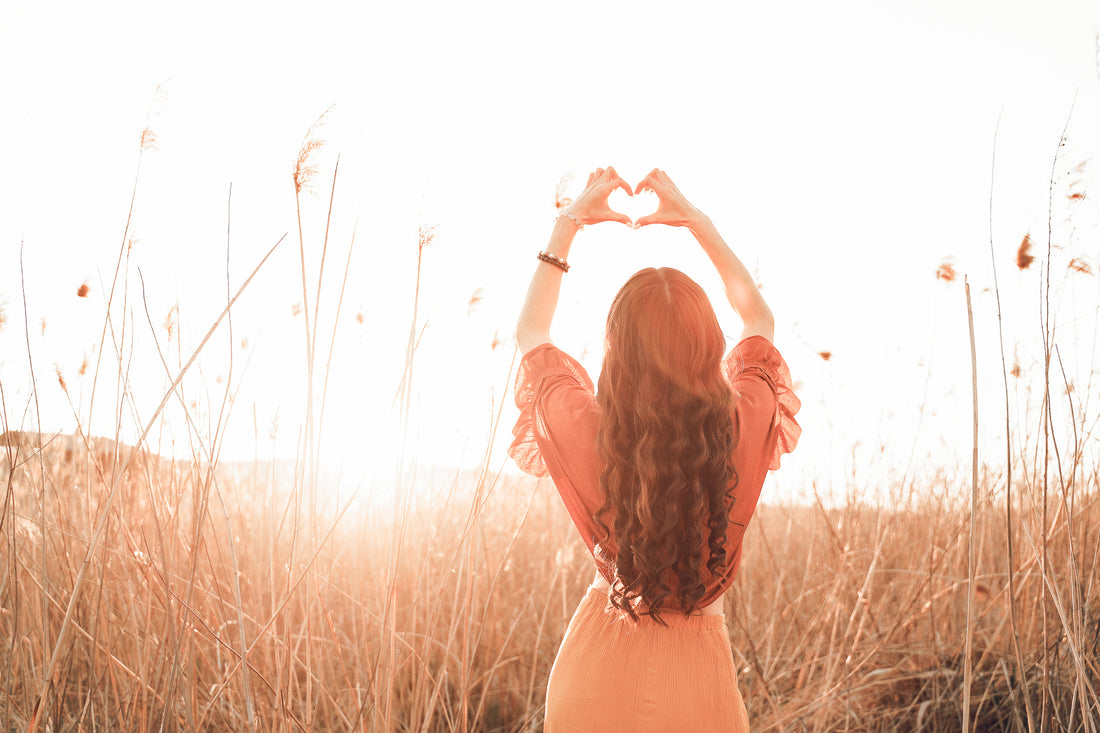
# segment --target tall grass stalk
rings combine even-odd
[[[118,494],[125,473],[137,456],[137,449],[131,449],[117,470],[92,534],[88,542],[88,548],[74,580],[68,604],[47,667],[42,675],[41,690],[30,723],[30,730],[34,732],[41,721],[40,714],[50,688],[50,682],[59,660],[87,572],[111,516],[111,507]],[[167,403],[232,306],[263,265],[284,239],[280,238],[259,262],[215,321],[178,374],[145,425],[136,441],[139,446],[145,444],[146,439]],[[43,518],[43,527],[48,526]]]
[[[378,479],[323,509],[327,390],[356,235],[353,229],[335,310],[318,295],[335,276],[330,264],[337,162],[322,237],[310,237],[311,208],[297,196],[303,307],[308,306],[307,373],[294,397],[311,409],[290,462],[222,463],[222,449],[250,363],[230,356],[226,386],[215,393],[209,420],[193,408],[195,362],[222,323],[233,342],[234,306],[271,251],[234,293],[229,283],[231,217],[226,213],[226,306],[197,347],[185,349],[178,329],[163,342],[144,309],[164,381],[163,400],[151,412],[139,404],[129,379],[140,329],[127,309],[127,235],[109,286],[100,355],[123,389],[115,405],[115,435],[133,423],[134,449],[91,435],[90,407],[75,399],[76,438],[33,434],[26,445],[13,438],[0,452],[0,563],[0,718],[5,730],[345,730],[438,733],[542,730],[547,677],[569,619],[591,578],[593,564],[550,482],[511,476],[493,438],[510,420],[506,397],[489,397],[483,448],[475,469],[437,470],[417,462],[416,399],[431,378],[417,362],[423,340],[433,338],[422,315],[422,269],[430,266],[431,229],[420,230],[403,374],[393,399],[405,430],[394,472],[393,496],[379,513],[362,494],[389,487]],[[1017,416],[1022,427],[1006,434],[1008,466],[971,465],[970,482],[956,465],[920,477],[907,472],[894,505],[861,502],[868,478],[854,471],[845,504],[784,505],[764,500],[745,537],[745,561],[727,598],[726,617],[741,689],[755,731],[1096,730],[1100,627],[1096,582],[1100,541],[1099,449],[1091,439],[1089,403],[1070,399],[1071,445],[1064,444],[1049,366],[1067,387],[1075,376],[1058,349],[1049,294],[1041,305],[1045,348],[1043,408]],[[180,407],[191,455],[164,459],[151,451],[170,400]],[[0,383],[0,427],[13,431],[38,419],[32,400],[18,407]],[[1044,456],[1054,461],[1049,514],[1043,514]],[[315,166],[308,134],[296,172]],[[514,352],[501,384],[506,395],[519,357]],[[1048,289],[1052,246],[1040,285]],[[33,321],[30,300],[24,299],[24,322]],[[1008,384],[1002,332],[1002,379]],[[148,285],[138,269],[142,303]]]
[[[1013,449],[1008,382],[1008,370],[1005,352],[1003,321],[993,228],[994,224],[994,187],[996,180],[996,156],[1002,110],[995,126],[991,159],[989,209],[989,237],[991,264],[994,286],[994,293],[997,311],[998,341],[1002,369],[1001,374],[1004,391],[1006,460],[1005,465],[1005,518],[1006,572],[1008,591],[1005,597],[1009,612],[1009,621],[1013,652],[1015,659],[1015,682],[1012,689],[1023,701],[1028,733],[1035,733],[1035,721],[1031,701],[1031,693],[1024,681],[1027,673],[1020,648],[1017,617],[1012,512],[1013,508],[1012,489]]]
[[[973,637],[973,619],[975,608],[977,565],[977,548],[975,542],[975,524],[978,507],[978,446],[979,424],[978,395],[978,378],[972,302],[968,280],[964,277],[964,284],[970,341],[973,406],[972,480],[969,523],[966,622],[965,637],[962,724],[963,733],[970,733],[970,723],[971,688],[973,673],[972,657]]]

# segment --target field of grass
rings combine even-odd
[[[327,502],[319,459],[329,332],[309,308],[323,275],[308,272],[303,249],[302,278],[309,409],[294,463],[218,463],[224,408],[212,429],[190,423],[192,454],[173,460],[108,439],[10,433],[0,455],[0,724],[2,731],[187,730],[540,731],[547,678],[566,625],[594,571],[551,483],[501,474],[502,457],[488,451],[478,471],[407,471],[394,479],[392,502]],[[1100,533],[1096,453],[1082,413],[1072,419],[1082,432],[1071,445],[1054,444],[1044,411],[1015,446],[1011,481],[1001,468],[985,468],[973,485],[953,479],[887,488],[892,505],[763,505],[745,537],[745,560],[724,609],[741,685],[755,731],[1097,730],[1100,717],[1100,605],[1096,586]],[[105,322],[100,354],[118,354],[119,383],[127,376],[116,335],[134,314],[120,311]],[[175,378],[158,410],[143,415],[141,446],[150,446],[165,404],[178,399]],[[415,313],[409,337],[407,401],[418,334]],[[25,423],[5,401],[2,429],[18,431]],[[296,176],[307,176],[314,146],[307,135]],[[182,377],[190,363],[182,359],[165,373]],[[124,389],[117,411],[129,406]]]
[[[423,479],[435,489],[409,498],[403,527],[394,528],[391,513],[351,509],[340,519],[319,516],[317,535],[295,519],[295,487],[263,466],[222,470],[139,455],[121,477],[91,454],[46,448],[40,452],[13,451],[2,463],[8,487],[3,518],[4,560],[0,601],[3,730],[23,730],[37,711],[44,730],[539,730],[547,677],[566,624],[592,574],[583,548],[550,483],[459,473]],[[763,506],[746,537],[744,565],[726,601],[726,615],[746,703],[757,730],[955,730],[960,729],[968,594],[968,512],[947,503],[927,501],[900,508]],[[1021,499],[1014,517],[1013,597],[1009,585],[1004,507],[983,496],[976,517],[971,712],[977,730],[1028,730],[1028,719],[1048,730],[1089,730],[1095,721],[1100,618],[1094,584],[1100,528],[1095,492],[1052,497],[1045,549],[1035,501]],[[88,558],[89,542],[99,517],[106,517],[101,541]],[[89,565],[75,602],[72,590],[86,557]],[[103,513],[109,486],[119,487],[113,510]],[[1024,482],[1020,496],[1042,495]]]

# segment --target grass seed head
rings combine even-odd
[[[559,211],[561,211],[570,205],[573,201],[573,199],[565,195],[565,191],[571,183],[573,177],[571,173],[567,172],[561,178],[556,186],[555,195],[555,208]]]
[[[475,307],[483,300],[484,294],[484,288],[478,287],[472,294],[469,299],[468,303],[467,316],[471,315]]]
[[[1030,233],[1026,233],[1023,238],[1016,253],[1016,263],[1019,270],[1025,270],[1034,262],[1034,256],[1030,254],[1032,243],[1030,237]]]
[[[170,342],[175,331],[178,315],[178,305],[174,305],[169,311],[163,324],[168,336]]]
[[[1087,262],[1080,258],[1073,257],[1068,264],[1068,268],[1072,271],[1084,274],[1091,274],[1091,270]]]
[[[438,234],[438,226],[430,226],[422,224],[418,230],[418,249],[422,251],[424,248],[432,243]]]
[[[318,136],[319,129],[325,124],[331,106],[317,118],[307,131],[299,150],[294,170],[294,180],[296,194],[311,190],[311,182],[318,170],[314,157],[314,153],[325,145],[325,140]]]
[[[832,355],[831,351],[825,350],[818,352],[818,356],[824,361],[828,361],[831,359]]]
[[[150,128],[146,127],[142,132],[141,139],[141,149],[144,150],[157,149],[156,139],[156,135]]]
[[[81,298],[86,298],[88,295],[90,290],[89,286],[86,281],[80,285],[77,291],[77,296]]]
[[[955,281],[957,274],[950,260],[945,260],[936,270],[936,278],[948,282]]]
[[[1070,179],[1066,196],[1069,201],[1080,201],[1086,198],[1086,192],[1083,188],[1085,184],[1085,177],[1088,160],[1083,160],[1069,172]]]

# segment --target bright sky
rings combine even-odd
[[[62,370],[81,421],[87,422],[96,351],[146,125],[156,138],[142,158],[131,232],[126,334],[120,333],[139,413],[121,418],[131,437],[160,401],[166,381],[144,314],[138,270],[158,340],[176,305],[184,355],[173,342],[167,357],[176,370],[225,304],[228,189],[232,190],[229,270],[234,291],[269,246],[289,235],[234,308],[234,390],[225,456],[272,452],[292,456],[306,395],[301,271],[292,169],[306,130],[328,108],[313,193],[301,200],[311,318],[333,169],[340,158],[320,307],[322,374],[352,231],[357,231],[330,372],[324,447],[327,458],[376,468],[391,463],[400,430],[391,406],[401,375],[412,315],[418,227],[439,227],[423,258],[411,442],[423,460],[452,465],[480,460],[494,411],[506,399],[493,465],[500,465],[515,414],[508,375],[514,348],[511,333],[529,276],[551,228],[555,186],[568,173],[574,196],[592,168],[612,164],[632,183],[659,166],[712,218],[759,279],[778,320],[776,341],[801,387],[805,440],[777,478],[791,494],[854,470],[872,480],[903,469],[910,454],[957,468],[954,451],[969,459],[970,378],[962,274],[974,290],[990,462],[1003,453],[994,307],[989,252],[990,167],[999,116],[993,223],[1010,350],[1027,371],[1038,359],[1038,272],[1014,269],[1015,248],[1028,230],[1045,245],[1050,162],[1074,103],[1058,186],[1092,186],[1100,118],[1097,48],[1100,8],[1087,2],[814,2],[777,3],[663,3],[336,3],[190,4],[9,2],[0,7],[0,155],[6,174],[0,178],[0,371],[10,426],[33,426],[19,254],[22,242],[29,335],[43,429],[73,431],[76,418],[53,373]],[[584,230],[575,243],[553,337],[597,374],[605,313],[617,288],[640,267],[667,265],[683,268],[722,303],[719,283],[689,233],[656,227],[636,232],[609,223]],[[207,435],[229,375],[228,333],[219,332],[185,387]],[[1097,280],[1058,275],[1066,299],[1059,314],[1092,338]],[[113,433],[114,350],[108,339],[91,424],[96,434]],[[1096,252],[1094,203],[1087,197],[1075,207],[1066,253]],[[1091,342],[1078,338],[1071,356],[1091,372]],[[948,257],[961,277],[948,285],[933,274]],[[175,410],[162,439],[186,441]],[[636,218],[656,201],[614,201]],[[731,311],[718,309],[731,340],[740,329]]]

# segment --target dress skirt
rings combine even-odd
[[[740,733],[749,731],[747,713],[737,686],[736,674],[724,615],[686,615],[670,612],[660,614],[667,628],[643,615],[636,624],[615,609],[608,613],[607,591],[590,588],[581,602],[568,627],[551,672],[547,690],[545,733],[602,732],[642,733],[647,731],[707,733]]]

